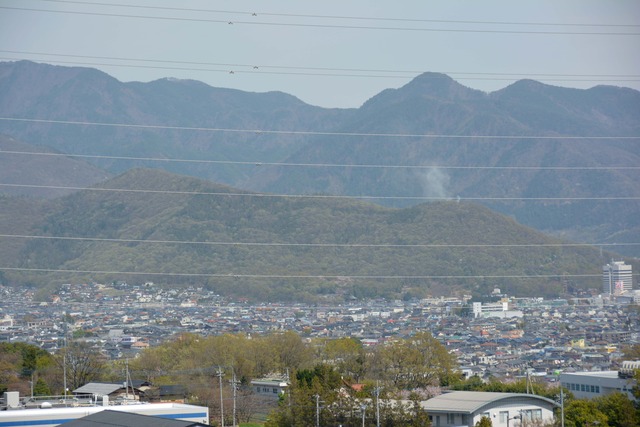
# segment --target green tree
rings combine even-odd
[[[50,388],[47,384],[42,378],[38,378],[35,384],[34,385],[34,389],[33,389],[35,397],[36,396],[50,396],[52,393]]]
[[[95,381],[100,379],[105,367],[105,361],[103,356],[96,350],[86,343],[80,342],[73,342],[60,351],[56,356],[56,360],[66,373],[67,377],[67,388],[72,390],[92,381]]]
[[[281,372],[285,372],[288,368],[292,370],[302,368],[307,366],[311,363],[312,357],[311,351],[298,334],[292,331],[287,331],[280,334],[272,334],[267,339],[267,343],[271,346],[276,355],[277,367]]]
[[[345,377],[352,378],[355,382],[359,382],[366,372],[366,355],[362,343],[353,338],[339,338],[341,339],[328,340],[322,348],[324,349],[324,356],[329,362],[334,364],[340,373],[342,373]]]
[[[490,418],[485,416],[483,416],[477,423],[476,421],[475,427],[492,427],[492,422]]]
[[[342,384],[340,374],[331,366],[321,364],[309,369],[302,369],[295,372],[291,379],[288,392],[279,406],[269,417],[266,427],[303,427],[315,425],[316,417],[320,418],[322,425],[328,425],[334,418],[341,401],[339,392]]]
[[[611,427],[634,427],[640,425],[640,420],[634,403],[630,400],[626,394],[616,392],[594,399],[597,409],[599,410],[607,416],[609,425]]]
[[[640,344],[633,344],[635,345],[625,347],[623,350],[623,358],[626,360],[640,360]]]
[[[449,353],[443,345],[428,332],[419,332],[412,337],[397,341],[381,347],[376,351],[375,370],[374,375],[392,382],[396,387],[407,389],[422,388],[433,385],[440,385],[448,383],[454,376],[454,371],[457,365],[455,358]]]
[[[9,389],[15,389],[22,392],[26,392],[30,388],[29,381],[31,381],[53,364],[53,357],[46,351],[34,345],[23,343],[0,343],[0,393]]]
[[[565,427],[591,427],[596,425],[603,426],[608,426],[608,418],[604,413],[600,411],[594,401],[579,399],[574,399],[565,404],[564,415],[565,413]]]

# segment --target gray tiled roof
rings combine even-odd
[[[73,393],[78,394],[92,394],[101,396],[108,395],[121,388],[123,388],[123,384],[103,383],[92,382],[84,385],[73,391]]]

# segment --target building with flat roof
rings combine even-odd
[[[273,398],[277,400],[280,396],[280,395],[285,393],[288,386],[287,380],[279,378],[265,378],[261,379],[253,380],[252,379],[251,384],[254,389],[255,393],[260,396]]]
[[[632,390],[636,383],[632,378],[620,378],[618,371],[602,371],[598,372],[561,372],[560,377],[561,385],[572,393],[577,398],[593,398],[616,392],[625,393],[630,399],[634,399]]]
[[[631,292],[633,288],[632,266],[624,263],[624,261],[613,261],[603,267],[603,294],[618,295],[624,293]]]
[[[23,409],[17,408],[0,411],[0,427],[53,427],[99,412],[106,410],[153,416],[168,420],[177,420],[188,421],[192,423],[209,424],[209,411],[207,407],[203,407],[185,404],[167,403],[141,403],[128,405],[57,407],[53,407],[49,404],[36,409]]]

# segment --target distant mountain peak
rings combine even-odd
[[[443,101],[453,101],[473,99],[477,99],[487,96],[484,92],[467,87],[459,83],[449,76],[445,74],[433,72],[426,72],[419,75],[403,86],[397,89],[388,89],[383,91],[366,102],[362,107],[379,103],[396,102],[402,99],[413,98],[418,97],[435,99]]]
[[[485,96],[484,92],[467,87],[459,83],[449,76],[445,74],[432,72],[425,72],[415,78],[398,90],[416,92],[423,96],[427,96],[440,99],[465,99]]]

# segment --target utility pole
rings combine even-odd
[[[560,384],[560,394],[561,414],[561,427],[564,427],[565,424],[564,423],[565,418],[564,413],[564,396],[563,391],[562,384]]]
[[[67,382],[66,363],[66,345],[65,347],[65,353],[63,356],[63,381],[64,395],[64,399],[65,405],[66,407],[67,389]]]
[[[316,400],[316,427],[319,427],[320,425],[320,397],[317,393],[315,396]]]
[[[220,366],[218,366],[218,370],[217,372],[219,379],[220,404],[220,405],[221,427],[225,427],[224,420],[224,416],[223,397],[223,393],[222,382],[223,372]]]
[[[365,427],[365,420],[366,410],[366,406],[365,404],[361,404],[360,406],[362,414],[362,427]]]
[[[236,425],[236,410],[237,390],[237,384],[235,371],[236,370],[232,369],[232,377],[233,397],[233,411],[232,422],[233,427],[237,426]]]
[[[379,381],[377,381],[376,384],[375,392],[376,400],[376,427],[380,427],[380,415],[379,396],[380,392]]]

